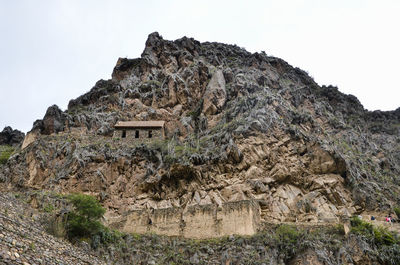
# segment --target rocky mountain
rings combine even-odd
[[[200,42],[186,37],[173,41],[164,40],[157,32],[148,36],[142,56],[135,59],[119,58],[110,79],[98,81],[89,92],[69,102],[68,109],[62,112],[56,105],[49,107],[43,119],[36,121],[22,144],[22,149],[13,155],[0,169],[0,180],[7,189],[39,189],[62,193],[83,192],[96,196],[106,208],[105,222],[108,226],[128,232],[153,232],[161,234],[200,238],[233,234],[254,234],[266,223],[343,223],[352,215],[385,216],[400,204],[400,109],[387,112],[365,110],[355,96],[342,94],[336,87],[318,85],[305,71],[291,66],[281,59],[269,56],[265,52],[252,54],[237,46],[218,43]],[[147,142],[123,140],[112,136],[117,121],[144,121],[165,120],[165,139]]]

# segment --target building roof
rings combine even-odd
[[[116,128],[160,128],[164,127],[165,121],[119,121],[113,126]]]

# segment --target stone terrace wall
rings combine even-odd
[[[126,232],[130,232],[142,234],[145,233],[153,233],[170,236],[181,236],[189,238],[209,238],[235,234],[242,235],[252,235],[256,233],[260,220],[259,207],[258,203],[250,200],[226,203],[220,208],[216,205],[211,204],[202,206],[198,205],[189,207],[184,210],[180,208],[176,208],[156,209],[151,212],[144,210],[133,211],[124,217],[124,221],[120,223],[118,228]]]

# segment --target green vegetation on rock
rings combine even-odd
[[[67,232],[69,238],[75,238],[90,237],[98,233],[104,229],[103,225],[101,224],[100,220],[105,212],[105,210],[95,198],[91,196],[82,194],[74,194],[69,197],[69,201],[73,204],[74,208],[68,215],[66,224]]]
[[[12,146],[6,145],[0,145],[0,164],[5,164],[11,155],[14,151],[14,148]]]
[[[394,211],[396,214],[398,219],[400,219],[400,207],[396,207],[395,206]]]
[[[400,264],[400,239],[399,234],[390,231],[386,228],[381,226],[375,226],[368,222],[364,221],[357,217],[353,217],[351,220],[351,232],[359,236],[367,241],[370,245],[374,247],[376,255],[380,263],[378,264]]]
[[[98,201],[97,199],[92,196],[83,194],[73,194],[67,197],[69,201],[73,206],[73,210],[68,213],[65,223],[65,228],[68,239],[72,241],[85,241],[89,242],[92,248],[96,249],[100,246],[107,246],[112,243],[117,243],[120,238],[123,234],[120,232],[115,230],[111,230],[103,225],[100,221],[104,214],[105,210]]]
[[[378,245],[387,245],[400,244],[400,240],[398,235],[390,231],[386,228],[381,226],[375,226],[368,222],[364,221],[357,217],[353,217],[351,220],[351,232],[357,234],[364,236],[365,238]]]

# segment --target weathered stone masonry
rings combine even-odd
[[[222,207],[213,204],[205,205],[196,205],[185,208],[171,208],[147,210],[135,210],[125,215],[121,221],[110,225],[125,232],[143,234],[148,232],[170,236],[181,236],[189,238],[210,238],[234,234],[245,235],[251,235],[255,234],[260,222],[260,211],[258,203],[251,200],[245,200],[242,201],[224,203]]]
[[[118,122],[114,127],[115,129],[113,137],[116,138],[125,139],[133,141],[146,141],[152,139],[164,139],[164,121],[128,121],[126,122]]]

